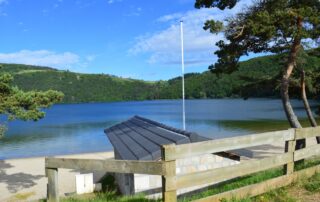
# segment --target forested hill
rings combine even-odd
[[[0,64],[4,67],[0,71],[11,73],[14,77],[14,84],[24,90],[45,90],[52,89],[61,91],[65,94],[64,103],[119,101],[134,100],[169,99],[176,99],[181,97],[181,77],[179,77],[165,81],[150,82],[132,79],[127,79],[105,74],[83,74],[66,71],[62,71],[47,67],[42,67],[26,65],[10,64]],[[207,71],[202,73],[193,73],[185,75],[186,89],[186,97],[190,99],[195,98],[252,97],[279,97],[279,91],[280,73],[284,62],[281,56],[269,56],[259,57],[240,63],[239,71],[229,74],[223,74],[218,76]],[[305,59],[304,68],[307,74],[307,84],[309,97],[316,97],[320,91],[320,49],[313,50],[309,57]],[[299,76],[296,72],[296,79],[292,83],[293,88],[291,90],[293,96],[299,96]]]
[[[140,81],[141,80],[126,79],[104,74],[83,74],[66,71],[62,71],[47,67],[43,67],[15,64],[0,64],[2,67],[0,71],[11,73],[14,77],[14,84],[24,90],[46,90],[51,89],[60,91],[65,94],[64,101],[66,103],[95,102],[111,101],[134,100],[152,99],[152,95],[154,91],[154,84],[150,82]]]

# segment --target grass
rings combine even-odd
[[[15,194],[14,197],[15,198],[22,201],[25,201],[30,197],[36,194],[34,193],[36,192],[25,192],[27,193],[23,193]]]
[[[220,193],[228,191],[242,187],[260,182],[283,175],[283,171],[280,167],[276,169],[268,170],[247,176],[234,179],[210,188],[207,190],[200,193],[195,194],[191,196],[180,199],[179,201],[186,202],[206,197]]]
[[[298,202],[302,201],[304,202],[319,201],[320,193],[320,173],[315,174],[315,175],[308,179],[303,179],[287,187],[282,188],[263,194],[259,196],[255,197],[240,199],[225,200],[222,202]]]
[[[221,202],[268,202],[272,201],[277,202],[292,202],[305,201],[296,199],[295,194],[290,192],[291,189],[298,189],[307,195],[320,194],[320,173],[319,173],[308,179],[304,179],[287,187],[278,189],[256,197],[240,199],[224,200]],[[178,201],[183,202],[187,202],[217,194],[260,182],[283,175],[283,167],[278,167],[280,168],[271,169],[246,176],[227,181],[211,187],[204,191],[188,196],[180,198]],[[102,187],[102,192],[69,197],[61,199],[62,202],[102,202],[106,201],[111,202],[156,202],[162,200],[156,200],[146,199],[144,195],[126,196],[121,196],[115,183],[115,180],[112,176],[108,175],[101,179]],[[303,161],[303,163],[296,164],[295,169],[296,171],[311,167],[320,164],[320,158]]]
[[[317,174],[311,178],[310,178],[305,182],[303,186],[305,190],[309,191],[310,192],[320,192],[320,175],[319,173]]]
[[[283,169],[282,167],[280,168],[270,169],[268,170],[249,175],[244,177],[236,178],[232,180],[220,184],[200,193],[194,195],[190,197],[186,197],[182,199],[180,199],[180,201],[185,202],[194,200],[206,197],[220,193],[221,193],[235,189],[249,185],[257,183],[283,175]],[[320,164],[320,158],[315,158],[317,159],[313,159],[307,160],[302,163],[296,163],[295,167],[295,171],[297,171],[314,166]],[[282,194],[278,193],[278,195],[284,197],[282,198],[286,198],[287,197]],[[320,178],[317,182],[317,179],[316,182],[320,183]],[[279,201],[281,201],[280,198]]]
[[[297,202],[297,199],[293,198],[288,192],[288,191],[286,190],[290,188],[282,188],[278,189],[256,197],[239,199],[227,200],[222,201],[224,202]]]
[[[146,199],[143,195],[127,196],[120,196],[115,192],[108,192],[104,193],[100,192],[99,193],[83,195],[81,196],[76,196],[74,197],[61,199],[61,202],[107,202],[105,201],[112,202],[144,202],[155,201],[157,200],[152,200]]]

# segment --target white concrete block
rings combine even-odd
[[[89,173],[87,174],[80,174],[76,175],[76,192],[77,194],[92,193],[94,191],[93,180],[93,173]]]

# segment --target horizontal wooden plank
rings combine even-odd
[[[318,155],[320,155],[320,145],[315,145],[302,149],[295,151],[294,156],[294,160],[296,161],[310,157]]]
[[[120,173],[135,173],[140,174],[161,175],[165,175],[165,162],[161,161],[142,161],[120,160],[116,160],[110,159],[104,160],[82,159],[57,158],[45,158],[45,166],[48,168],[55,168],[76,169],[92,171],[102,171]]]
[[[267,192],[273,189],[274,189],[282,187],[287,186],[296,181],[300,178],[309,178],[315,174],[315,173],[320,172],[320,165],[313,167],[296,172],[290,175],[287,175],[275,178],[255,184],[243,187],[211,196],[197,200],[195,201],[198,202],[221,202],[222,199],[234,199],[234,198],[238,199],[250,196],[251,197],[259,195]]]
[[[292,140],[294,139],[294,129],[289,129],[289,130],[270,132],[258,134],[242,136],[206,141],[188,144],[177,145],[173,147],[168,148],[166,154],[165,159],[170,160],[189,157],[204,154],[214,153],[233,150],[238,149],[265,144],[272,144],[270,143]]]
[[[320,136],[320,127],[310,127],[306,128],[297,128],[296,131],[296,139],[300,139],[313,137]]]
[[[177,177],[177,189],[190,187],[200,185],[217,183],[223,181],[250,174],[257,172],[286,164],[293,161],[293,153],[286,153],[259,160],[250,160],[243,163],[238,164],[231,166],[225,167],[199,172],[178,176]]]

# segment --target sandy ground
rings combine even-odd
[[[0,202],[11,201],[32,201],[38,199],[45,198],[46,196],[47,179],[45,176],[45,170],[44,157],[40,157],[38,158],[12,159],[0,161]],[[75,175],[80,172],[76,170],[59,169],[59,190],[62,195],[75,192]],[[57,156],[55,157],[72,158],[97,159],[104,159],[113,158],[113,151],[109,152],[94,153],[84,154],[71,155],[61,156]],[[94,180],[97,180],[105,174],[96,172],[94,174]]]
[[[15,159],[0,161],[0,202],[11,201],[32,201],[37,199],[41,199],[46,197],[47,178],[45,176],[44,161],[44,157],[37,158]],[[284,152],[284,142],[280,142],[274,145],[264,145],[233,151],[241,156],[241,161],[247,160],[252,158],[256,159],[263,158]],[[75,192],[75,175],[81,172],[77,170],[59,169],[59,191],[61,195],[67,195]],[[55,157],[72,158],[95,159],[104,159],[113,158],[113,151],[108,152],[59,156]],[[94,179],[95,181],[99,180],[104,174],[103,172],[94,172]],[[307,139],[307,146],[316,144],[315,138]]]

